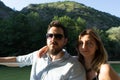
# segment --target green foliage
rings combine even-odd
[[[42,19],[46,20],[50,20],[51,19],[55,16],[59,16],[60,17],[65,15],[71,17],[73,19],[77,19],[79,17],[85,20],[86,22],[86,27],[96,26],[97,28],[106,30],[111,27],[114,26],[119,26],[120,24],[120,18],[117,17],[104,12],[99,11],[94,9],[90,7],[88,7],[82,4],[72,1],[62,1],[57,2],[47,3],[42,4],[34,5],[36,4],[32,5],[31,5],[23,9],[22,12],[25,13],[27,12],[28,14],[33,11],[34,12],[38,12]]]
[[[16,16],[13,16],[6,20],[1,21],[3,24],[0,25],[0,38],[1,36],[0,42],[4,44],[0,44],[0,51],[1,51],[0,55],[2,56],[19,55],[26,54],[34,50],[39,49],[39,47],[43,46],[45,43],[45,31],[44,27],[46,26],[41,27],[43,26],[40,26],[45,23],[43,22],[41,22],[42,24],[40,24],[40,18],[35,14],[31,15],[31,18],[29,15],[27,16],[21,13],[19,14],[13,14]],[[37,45],[40,44],[42,45]]]
[[[14,51],[18,50],[18,52],[20,51],[17,49],[20,49],[22,44],[23,45],[24,45],[23,49],[24,48],[26,43],[24,43],[25,41],[21,43],[21,41],[26,40],[23,38],[27,37],[25,38],[28,39],[27,36],[26,32],[30,31],[28,30],[30,29],[25,27],[28,27],[26,23],[27,23],[25,16],[23,14],[19,14],[15,16],[8,19],[9,20],[4,21],[5,23],[5,25],[2,25],[2,29],[0,30],[1,38],[2,39],[3,37],[3,40],[0,41],[4,44],[0,45],[4,48],[5,48],[5,54],[6,52],[8,56],[10,52],[11,54],[13,50]],[[24,36],[23,34],[24,32]],[[2,50],[1,52],[3,52]]]
[[[108,38],[109,36],[110,40],[114,40],[119,42],[120,40],[120,26],[118,27],[111,27],[108,31],[107,29],[107,33],[109,34]]]
[[[119,51],[120,45],[120,26],[118,27],[112,27],[105,32],[108,33],[108,37],[110,41],[109,43],[110,45],[110,47],[109,52],[111,53],[109,53],[112,60],[118,60],[120,56],[120,49]]]

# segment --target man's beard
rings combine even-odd
[[[55,55],[60,54],[58,53],[62,51],[62,49],[54,49],[50,50],[49,48],[48,53],[49,53],[53,55]]]

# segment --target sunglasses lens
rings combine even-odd
[[[55,36],[54,34],[55,38],[60,40],[61,38],[62,40],[63,35],[61,34],[55,34]]]
[[[61,34],[46,34],[46,38],[53,38],[53,36],[57,39],[59,40],[63,38],[63,35]]]
[[[46,34],[46,38],[52,38],[53,36],[53,34]]]

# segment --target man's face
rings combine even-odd
[[[57,55],[62,49],[66,44],[67,42],[67,40],[64,36],[63,30],[60,28],[55,27],[51,27],[47,33],[46,35],[47,41],[47,45],[49,48],[49,50],[50,54],[55,55]]]

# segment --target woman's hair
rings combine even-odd
[[[107,57],[107,53],[101,40],[101,39],[96,32],[92,29],[87,29],[85,30],[79,34],[78,41],[77,40],[77,45],[78,57],[80,58],[78,58],[81,63],[85,66],[84,62],[84,58],[82,54],[81,56],[81,54],[78,48],[79,48],[78,45],[79,47],[79,42],[82,36],[83,37],[84,35],[88,35],[92,37],[95,41],[98,48],[95,53],[95,55],[91,63],[93,65],[90,67],[93,67],[91,68],[97,72],[99,71],[101,64],[102,64],[106,63],[108,58]]]

